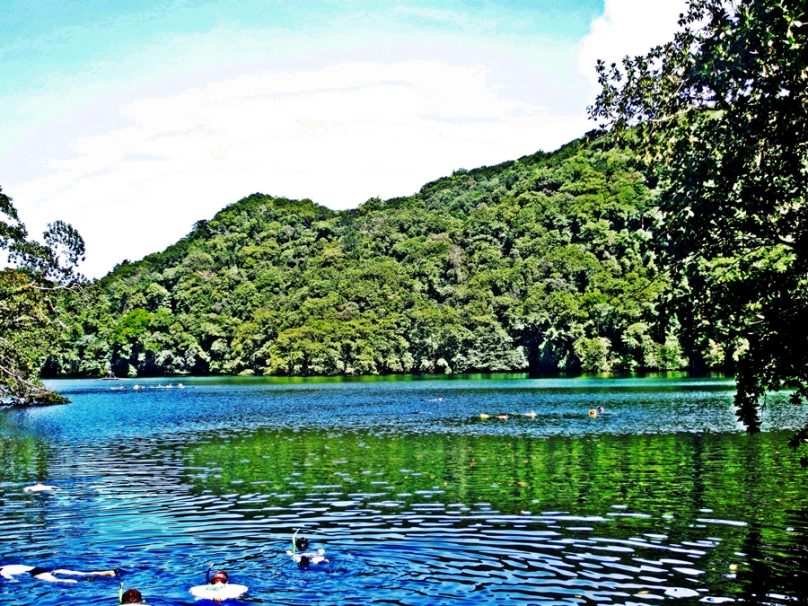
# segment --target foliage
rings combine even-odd
[[[641,151],[660,188],[663,232],[659,241],[664,263],[674,271],[676,306],[686,331],[707,343],[713,358],[722,351],[716,344],[735,346],[738,356],[736,401],[739,419],[752,431],[759,430],[759,406],[766,389],[792,388],[795,402],[808,396],[808,211],[805,200],[808,189],[808,8],[803,0],[748,0],[730,3],[723,0],[691,0],[673,41],[653,49],[648,55],[624,59],[621,66],[598,64],[602,91],[589,112],[611,126],[611,132]],[[795,445],[808,439],[808,424],[795,439]]]
[[[29,239],[26,228],[20,221],[11,199],[0,190],[0,248],[13,266],[0,271],[0,403],[30,404],[39,403],[60,403],[66,401],[63,397],[47,390],[38,379],[43,363],[61,334],[57,303],[65,305],[70,295],[64,289],[80,281],[81,277],[75,273],[75,266],[84,256],[84,243],[77,231],[68,224],[58,221],[49,225],[44,235],[44,244]]]
[[[679,367],[687,362],[670,351],[669,335],[676,340],[679,328],[657,313],[657,300],[667,286],[650,249],[653,198],[631,156],[604,139],[575,141],[552,154],[541,153],[493,167],[461,172],[426,185],[414,196],[384,201],[375,198],[353,210],[334,212],[307,200],[296,201],[256,193],[222,210],[211,221],[200,221],[185,238],[162,252],[120,266],[88,290],[85,300],[74,309],[72,345],[55,350],[45,370],[52,374],[103,376],[110,368],[119,376],[210,373],[293,375],[480,372],[528,369],[532,372],[595,372]]]

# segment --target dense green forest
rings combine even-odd
[[[163,252],[123,265],[66,303],[68,329],[46,364],[46,375],[119,376],[226,373],[293,375],[456,372],[526,370],[533,372],[599,372],[725,364],[731,350],[701,335],[695,339],[676,318],[659,307],[669,283],[657,267],[650,239],[658,215],[654,195],[630,154],[594,134],[549,154],[540,153],[496,166],[462,171],[428,184],[413,196],[388,200],[371,199],[356,209],[336,212],[306,200],[298,201],[253,194],[227,207],[209,221],[199,221],[187,236]]]

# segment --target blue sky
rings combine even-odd
[[[370,197],[408,196],[428,181],[458,169],[496,163],[563,144],[594,126],[585,119],[585,107],[594,97],[594,60],[641,52],[670,36],[683,0],[542,0],[505,2],[255,1],[246,2],[1,0],[0,15],[0,183],[34,233],[57,217],[75,224],[88,243],[86,274],[100,276],[123,259],[135,260],[181,238],[197,222],[252,191],[310,199],[333,208],[354,208]]]

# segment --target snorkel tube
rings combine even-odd
[[[210,584],[211,571],[215,565],[215,562],[211,562],[206,572],[206,584]]]
[[[120,582],[119,588],[118,603],[120,606],[123,602],[122,599],[123,601],[124,586],[123,582]]]
[[[297,552],[296,538],[299,531],[299,529],[295,529],[291,539],[291,551],[293,554]]]

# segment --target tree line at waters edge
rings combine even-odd
[[[533,155],[492,167],[463,171],[424,186],[415,196],[385,201],[373,198],[355,210],[335,212],[312,203],[254,194],[224,209],[209,221],[200,221],[189,235],[164,251],[134,263],[124,263],[79,296],[68,292],[62,305],[68,329],[49,353],[45,371],[51,376],[146,376],[184,373],[300,375],[504,371],[510,370],[596,372],[683,368],[689,366],[725,368],[741,343],[711,333],[693,335],[685,321],[664,308],[665,293],[674,286],[657,265],[652,238],[658,218],[657,200],[632,155],[602,137],[574,142],[554,153]]]

